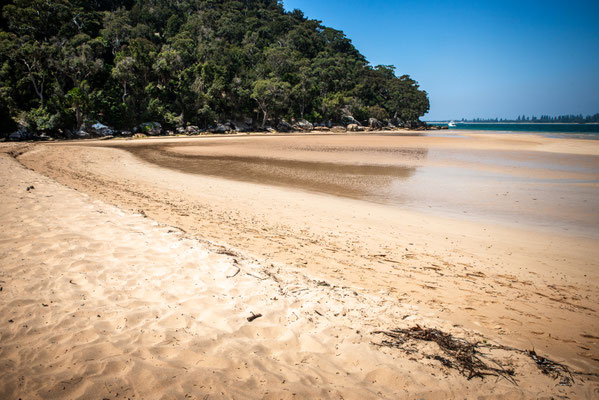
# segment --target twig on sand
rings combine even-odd
[[[246,272],[246,275],[248,275],[260,280],[265,280],[269,278],[267,277],[260,277],[256,275],[254,275],[250,273]]]
[[[248,322],[251,322],[258,318],[262,317],[262,315],[261,313],[255,314],[252,311],[252,315],[249,317],[247,317]]]
[[[237,270],[233,275],[227,276],[226,277],[227,279],[235,277],[240,271],[240,267],[236,266]]]
[[[233,257],[239,256],[237,254],[232,251],[225,248],[221,248],[216,251],[218,255],[219,254],[226,255]]]

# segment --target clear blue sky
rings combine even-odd
[[[363,0],[282,0],[286,10],[301,9],[308,18],[320,20],[327,26],[344,31],[346,35],[371,64],[392,64],[398,68],[397,74],[410,74],[429,94],[431,109],[424,120],[483,117],[515,118],[519,114],[531,115],[592,114],[599,112],[599,0],[543,1],[513,0],[497,1],[441,1],[415,0],[401,1]]]

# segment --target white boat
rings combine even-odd
[[[448,124],[448,127],[456,127],[456,123],[454,121],[450,121]]]

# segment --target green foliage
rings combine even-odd
[[[251,118],[257,124],[276,123],[283,118],[341,122],[372,117],[399,123],[412,123],[429,110],[427,94],[407,74],[397,77],[392,66],[371,67],[343,32],[323,26],[319,21],[306,19],[301,11],[285,12],[279,0],[242,1],[238,0],[108,0],[88,2],[77,0],[13,0],[3,7],[0,36],[0,97],[3,115],[23,115],[32,130],[56,133],[60,130],[79,128],[84,121],[96,119],[120,129],[127,129],[146,121],[156,121],[168,127],[190,124],[208,126],[218,122]]]
[[[57,114],[52,114],[46,109],[40,107],[29,110],[25,115],[25,121],[29,129],[36,132],[46,132],[54,130],[57,126],[56,125],[59,118]]]

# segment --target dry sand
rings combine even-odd
[[[492,377],[469,380],[426,355],[440,352],[433,344],[418,345],[416,354],[378,346],[382,338],[373,331],[419,325],[439,328],[461,337],[527,349],[566,363],[575,371],[599,373],[598,264],[597,237],[585,230],[574,233],[428,214],[408,208],[306,191],[195,174],[150,163],[127,151],[93,142],[3,146],[0,161],[2,200],[0,224],[3,234],[0,244],[0,398],[433,398],[549,398],[553,397],[590,398],[599,396],[597,377],[575,375],[574,386],[558,386],[557,381],[540,373],[530,358],[513,352],[495,350],[491,354],[516,371],[517,385]],[[597,163],[598,144],[527,136],[504,138],[490,135],[483,138],[401,138],[407,147],[529,152],[590,157],[575,163]],[[184,147],[194,140],[121,141],[118,145],[172,143],[184,146],[174,151],[198,151]],[[530,174],[566,174],[558,179],[580,178],[562,171],[540,170]],[[260,313],[264,316],[249,323],[251,313]],[[232,143],[246,138],[222,138]]]

